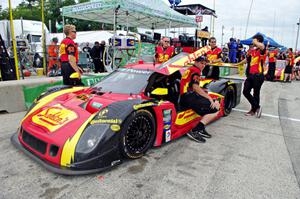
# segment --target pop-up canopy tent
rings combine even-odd
[[[154,29],[159,29],[179,27],[196,27],[197,25],[194,20],[194,18],[189,17],[179,13],[170,8],[170,7],[161,0],[149,0],[145,1],[137,0],[92,0],[91,2],[85,3],[64,7],[62,9],[62,15],[65,17],[75,18],[80,19],[105,23],[123,25],[131,27],[136,27]],[[117,19],[115,22],[115,13],[117,13]]]
[[[212,16],[217,17],[215,10],[213,10],[207,7],[200,4],[190,4],[188,5],[181,5],[174,7],[174,11],[175,10],[180,13],[186,15],[199,15],[197,14],[206,15],[214,15]]]
[[[264,38],[264,43],[266,46],[269,42],[269,46],[272,47],[283,47],[282,45],[278,44],[275,40],[271,38],[266,36],[265,34],[259,32],[254,35],[254,36],[259,34],[263,36]],[[241,40],[240,42],[245,45],[250,45],[252,44],[253,36],[245,40]]]

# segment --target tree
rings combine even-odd
[[[60,10],[62,7],[76,4],[75,0],[45,0],[44,6],[45,24],[50,29],[49,25],[46,23],[51,19],[51,29],[53,32],[57,32],[56,23],[62,24],[62,16]],[[13,19],[19,19],[22,17],[26,20],[34,20],[41,21],[42,17],[41,16],[41,0],[26,0],[19,4],[13,11]],[[78,31],[98,30],[107,29],[113,30],[113,25],[109,24],[106,24],[84,20],[69,18],[65,17],[65,23],[69,23],[75,25]],[[0,11],[0,20],[9,19],[9,14],[8,9],[3,9],[5,10]],[[91,0],[79,0],[79,3],[89,2]]]

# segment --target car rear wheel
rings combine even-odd
[[[134,159],[142,157],[153,144],[155,137],[155,131],[156,127],[154,117],[149,111],[145,110],[139,110],[134,112],[127,118],[122,126],[121,131],[120,152],[127,158]]]
[[[230,85],[226,88],[225,92],[224,97],[225,95],[224,104],[224,116],[226,116],[230,114],[235,104],[235,88],[231,85]]]

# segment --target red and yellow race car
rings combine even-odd
[[[104,170],[119,164],[125,159],[134,159],[142,157],[152,146],[157,147],[176,139],[184,135],[197,125],[201,117],[191,110],[182,109],[179,104],[179,84],[182,72],[186,69],[181,64],[191,62],[200,54],[195,53],[191,54],[181,53],[162,65],[156,65],[144,63],[129,65],[124,68],[117,69],[100,82],[92,87],[77,87],[61,86],[50,89],[37,98],[23,119],[17,133],[12,136],[11,140],[14,145],[35,160],[53,172],[66,175],[75,175],[92,173]],[[215,80],[203,79],[201,86],[206,89],[212,98],[220,101],[221,110],[216,119],[229,114],[233,108],[240,102],[241,88],[241,83],[228,80]]]

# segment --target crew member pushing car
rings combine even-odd
[[[62,64],[62,68],[63,84],[66,85],[71,85],[73,86],[78,85],[82,85],[81,80],[80,82],[82,70],[77,64],[78,62],[78,50],[77,46],[73,40],[76,39],[76,29],[74,25],[70,25],[68,24],[64,26],[64,32],[66,36],[66,38],[62,40],[61,44],[60,45],[60,57]],[[70,75],[75,72],[77,72],[79,76],[79,79],[72,79],[71,80]]]
[[[185,108],[191,109],[199,115],[203,117],[202,118],[197,126],[190,131],[187,135],[192,139],[198,142],[203,142],[207,141],[202,137],[209,138],[212,136],[206,132],[205,127],[208,123],[212,121],[218,115],[219,111],[220,105],[218,101],[214,101],[199,85],[201,72],[205,66],[207,62],[206,56],[199,56],[195,61],[194,65],[187,69],[183,75],[180,84],[180,95],[181,93],[180,101],[180,105]]]

